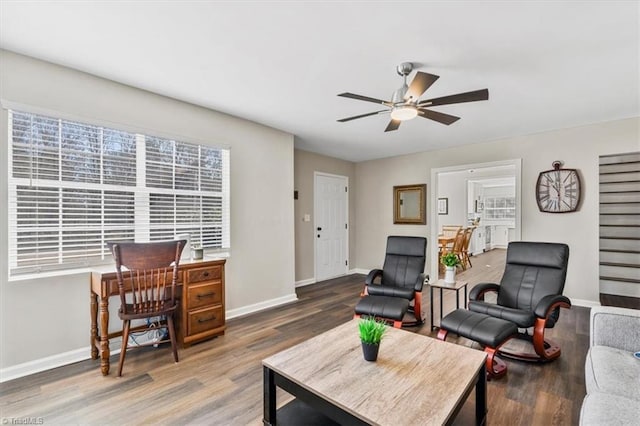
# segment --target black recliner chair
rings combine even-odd
[[[569,248],[566,244],[534,242],[513,242],[509,244],[505,269],[500,285],[489,283],[476,285],[469,293],[469,310],[499,318],[515,323],[519,329],[526,329],[533,327],[533,333],[529,334],[526,330],[515,336],[532,342],[536,355],[510,353],[501,349],[499,353],[504,356],[522,360],[545,362],[560,357],[560,348],[544,337],[545,328],[552,328],[559,319],[560,307],[571,308],[570,300],[562,295],[566,278],[569,255]],[[497,304],[484,302],[484,294],[497,291]]]
[[[488,354],[487,369],[490,377],[500,377],[506,373],[506,364],[495,357],[496,353],[504,357],[527,361],[544,362],[550,361],[560,356],[560,347],[544,337],[545,328],[552,328],[559,319],[560,307],[571,308],[571,301],[562,294],[566,278],[569,255],[569,248],[566,244],[537,242],[511,242],[508,247],[505,270],[500,284],[490,283],[482,283],[475,286],[469,293],[469,310],[457,309],[441,320],[441,329],[438,334],[438,339],[445,340],[449,331],[478,342],[483,346]],[[534,353],[515,353],[500,348],[504,343],[513,337],[527,340],[533,344]],[[497,303],[485,302],[484,297],[487,292],[497,292]],[[533,328],[532,335],[528,330]]]
[[[362,297],[355,307],[355,316],[359,317],[363,315],[372,316],[394,322],[394,327],[418,325],[422,323],[422,290],[425,280],[429,278],[424,274],[427,240],[423,237],[399,236],[389,236],[387,240],[386,254],[383,269],[372,269],[366,278]],[[415,317],[415,321],[402,321],[407,311],[412,311]],[[413,300],[413,306],[409,305]]]

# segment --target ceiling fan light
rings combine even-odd
[[[415,118],[418,115],[418,111],[416,107],[408,105],[402,105],[393,108],[390,115],[392,119],[396,120],[403,121]]]

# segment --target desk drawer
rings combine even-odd
[[[222,284],[218,282],[216,283],[206,283],[189,286],[187,290],[187,309],[191,310],[192,309],[215,304],[221,303],[222,299]]]
[[[187,281],[190,283],[195,283],[205,281],[220,280],[222,276],[222,268],[221,264],[216,266],[206,267],[201,268],[191,269],[187,271]]]
[[[216,306],[214,307],[188,312],[188,319],[187,334],[192,335],[216,328],[224,324],[222,310],[222,306]]]

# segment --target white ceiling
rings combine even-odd
[[[319,2],[257,1],[231,2],[197,1],[65,1],[0,1],[0,47],[91,73],[102,77],[248,119],[294,134],[297,148],[357,161],[468,144],[640,115],[639,34],[640,9],[637,1],[508,2],[504,1]],[[423,64],[421,70],[441,77],[424,95],[423,99],[485,88],[490,90],[490,100],[433,108],[463,118],[450,126],[419,118],[403,123],[397,132],[384,133],[388,116],[375,116],[340,124],[336,119],[382,109],[371,103],[336,97],[346,91],[387,100],[402,83],[394,68],[404,60]]]

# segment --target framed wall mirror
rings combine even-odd
[[[394,196],[394,224],[426,224],[426,184],[418,184],[414,185],[393,186]]]

